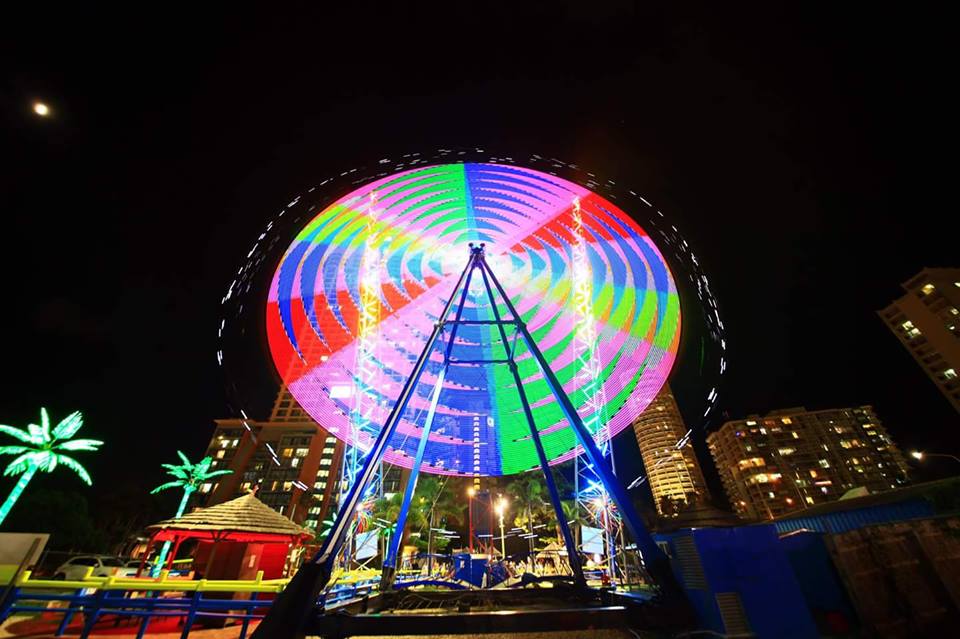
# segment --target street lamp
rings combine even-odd
[[[910,456],[919,461],[923,461],[926,457],[942,457],[949,458],[960,463],[960,457],[950,454],[935,453],[931,453],[920,451],[911,451]]]
[[[472,555],[474,551],[474,540],[473,517],[472,501],[476,493],[475,487],[471,486],[467,490],[468,498],[468,509],[469,531],[468,540],[469,538],[469,551]]]
[[[507,500],[501,496],[496,505],[495,510],[499,518],[499,524],[501,535],[501,549],[502,561],[506,560],[505,545],[504,514],[507,504]]]

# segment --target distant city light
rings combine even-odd
[[[33,105],[33,109],[34,113],[40,116],[45,117],[50,114],[50,109],[48,105],[42,102],[37,101]]]
[[[914,458],[922,461],[924,457],[924,453],[919,451],[911,451],[910,455]]]

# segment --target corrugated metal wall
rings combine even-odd
[[[781,534],[803,529],[820,532],[833,533],[842,533],[872,525],[929,517],[934,514],[932,505],[925,498],[897,503],[881,505],[846,511],[836,512],[807,517],[797,517],[773,522],[777,530]]]

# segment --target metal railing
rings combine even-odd
[[[141,619],[137,638],[142,639],[152,619],[178,617],[183,619],[182,639],[187,638],[194,623],[201,618],[216,618],[235,619],[241,622],[240,639],[245,639],[251,619],[261,619],[272,604],[272,599],[262,600],[255,598],[260,594],[278,594],[290,579],[264,580],[262,571],[252,580],[190,580],[171,577],[165,569],[157,578],[109,577],[93,577],[91,568],[81,580],[33,579],[29,570],[20,574],[0,606],[0,624],[15,613],[29,612],[58,613],[64,615],[54,635],[62,636],[76,615],[82,614],[84,621],[80,637],[86,639],[94,629],[95,624],[107,617]],[[249,599],[205,598],[206,593],[245,593],[253,596]],[[61,603],[64,607],[49,607],[52,602]]]

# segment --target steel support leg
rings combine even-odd
[[[544,450],[542,442],[533,417],[532,412],[513,354],[507,348],[507,337],[485,268],[481,265],[480,270],[496,322],[501,336],[503,347],[509,359],[508,364],[516,385],[523,409],[537,453],[541,468],[544,474],[550,497],[565,544],[567,550],[570,566],[573,572],[575,582],[578,586],[587,587],[581,564],[577,547],[564,514],[561,501],[557,487]]]
[[[467,294],[477,261],[477,253],[472,248],[465,282],[460,293],[460,300],[444,355],[443,365],[437,379],[418,447],[417,454],[408,479],[396,526],[396,533],[391,542],[384,560],[381,582],[381,590],[391,590],[395,579],[398,549],[402,539],[408,513],[416,487],[424,453],[434,419],[436,408],[450,362],[451,351],[454,344],[464,308]],[[440,317],[440,326],[444,326],[447,318],[446,314]],[[451,295],[452,300],[457,294],[456,288]]]
[[[643,524],[628,495],[611,471],[595,442],[592,435],[586,427],[569,398],[533,339],[509,297],[485,261],[481,258],[480,266],[496,287],[510,313],[517,322],[516,325],[556,399],[565,415],[586,455],[622,515],[630,533],[641,552],[651,574],[663,588],[672,588],[675,582],[664,554],[653,541]]]
[[[393,408],[365,459],[362,469],[340,508],[332,529],[320,550],[310,562],[304,563],[272,605],[268,614],[253,633],[253,639],[299,639],[305,636],[306,624],[316,605],[319,594],[329,581],[335,557],[341,548],[352,517],[376,469],[417,385],[436,342],[443,329],[443,321],[437,321]],[[448,316],[455,299],[455,293],[463,284],[476,259],[472,252],[470,260],[460,277],[440,316],[444,318]]]

